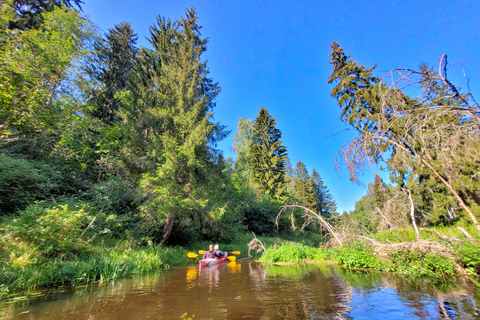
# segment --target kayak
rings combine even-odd
[[[212,258],[204,259],[199,261],[199,266],[202,267],[207,267],[212,266],[223,263],[224,262],[227,260],[227,257],[222,257],[224,258]]]

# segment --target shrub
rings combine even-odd
[[[478,244],[474,244],[469,242],[465,242],[455,247],[455,251],[459,257],[459,262],[471,273],[480,274],[480,247]]]
[[[289,242],[275,249],[274,247],[268,247],[266,252],[262,256],[262,260],[274,263],[281,262],[287,262],[298,263],[306,261],[308,247],[300,243]]]

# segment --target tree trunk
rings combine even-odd
[[[167,218],[167,220],[164,227],[162,239],[162,243],[166,242],[170,235],[174,225],[175,214],[170,214]]]
[[[413,200],[411,196],[411,191],[408,189],[406,188],[404,189],[407,194],[410,201],[411,206],[410,213],[411,218],[415,231],[417,240],[421,239],[418,228],[417,227],[415,219],[415,208]]]

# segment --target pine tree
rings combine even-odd
[[[282,144],[281,138],[282,134],[280,130],[276,128],[276,123],[275,118],[270,115],[266,109],[262,107],[254,123],[253,140],[251,148],[249,161],[251,172],[251,179],[256,185],[260,192],[268,195],[282,202],[286,200],[285,190],[286,186],[285,179],[285,158],[287,154],[286,148]]]

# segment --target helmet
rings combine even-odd
[[[220,249],[219,248],[219,245],[215,245],[214,248],[216,250]]]

